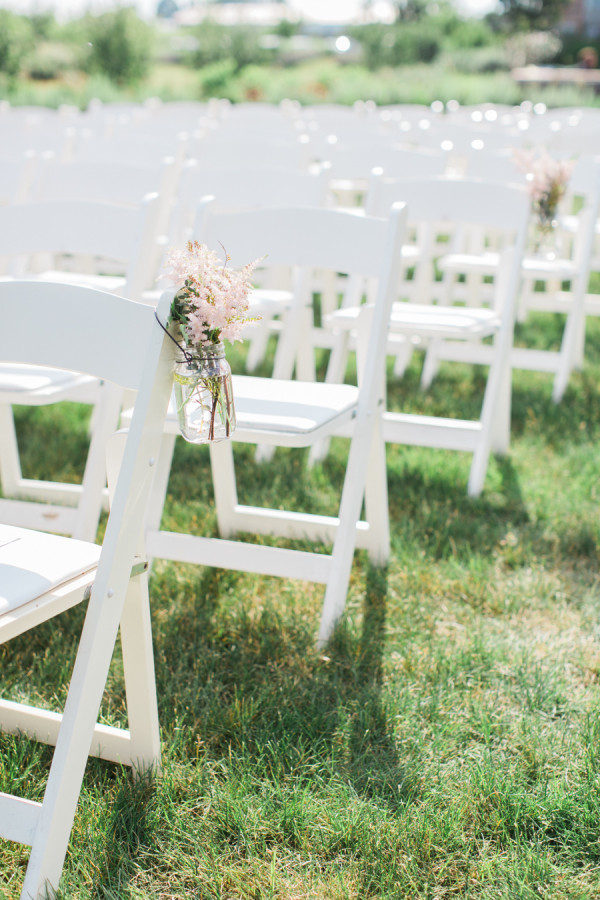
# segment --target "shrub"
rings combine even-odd
[[[490,73],[509,70],[511,67],[505,51],[500,47],[489,47],[473,48],[449,54],[445,59],[457,71],[469,74],[475,74]]]
[[[442,38],[438,26],[431,21],[425,22],[400,22],[393,26],[371,25],[352,30],[352,35],[361,46],[364,64],[371,70],[434,60],[440,51],[442,43]]]
[[[26,62],[25,68],[31,78],[35,80],[50,80],[56,78],[65,71],[76,68],[75,53],[65,44],[49,42],[41,42],[30,55]]]
[[[194,32],[198,42],[198,47],[190,55],[190,64],[196,68],[202,68],[227,59],[233,60],[236,72],[248,65],[267,62],[271,56],[269,52],[260,42],[261,33],[255,29],[242,26],[222,26],[210,19],[206,19]]]
[[[546,31],[522,33],[513,36],[506,41],[506,52],[511,66],[521,66],[549,62],[555,59],[561,48],[562,42],[555,34]]]
[[[473,18],[465,20],[458,18],[446,19],[447,24],[441,26],[444,37],[444,43],[449,48],[462,49],[487,47],[497,42],[497,38],[486,23],[480,19]]]
[[[106,13],[98,17],[88,17],[88,38],[90,49],[87,65],[88,71],[104,73],[117,84],[125,85],[140,80],[148,73],[152,57],[153,37],[152,29],[145,23],[141,21],[132,8],[121,8],[113,12]]]
[[[229,97],[228,91],[232,79],[235,74],[235,64],[233,60],[228,58],[215,61],[203,67],[200,73],[200,87],[201,97],[205,98],[216,97]]]
[[[600,60],[600,39],[595,40],[585,36],[566,35],[562,37],[562,46],[556,58],[557,63],[563,65],[576,65],[579,59],[579,52],[584,47],[591,47],[595,49]]]
[[[16,15],[4,9],[0,9],[0,71],[10,79],[15,79],[21,70],[24,59],[32,48],[34,43],[33,31],[30,23],[26,17]]]

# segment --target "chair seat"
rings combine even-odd
[[[441,257],[437,262],[438,268],[442,271],[449,271],[462,273],[468,271],[483,275],[493,275],[498,268],[500,257],[498,253],[494,252],[484,252],[480,254],[468,253],[451,253]]]
[[[271,434],[278,445],[293,447],[306,447],[316,441],[338,421],[340,427],[353,417],[358,397],[358,389],[351,385],[280,380],[250,376],[236,375],[232,377],[236,419],[235,441],[251,443],[268,442]],[[166,429],[170,433],[177,433],[177,415],[172,401],[167,418]]]
[[[99,559],[101,547],[95,544],[51,534],[0,524],[0,617],[11,612],[78,576],[94,571]]]
[[[478,339],[494,334],[500,325],[500,319],[496,312],[487,308],[479,308],[417,304],[402,302],[394,304],[390,321],[391,330],[413,336],[465,339]],[[352,328],[360,312],[360,306],[337,311],[332,317],[332,323]]]
[[[570,280],[577,274],[577,267],[572,260],[565,258],[549,259],[542,256],[528,255],[523,258],[522,267],[523,272],[528,278]],[[438,260],[438,265],[441,271],[472,272],[482,275],[493,275],[499,264],[499,254],[490,252],[479,254],[449,254]]]
[[[0,363],[0,392],[4,401],[18,404],[26,394],[28,405],[44,404],[67,394],[71,397],[74,391],[83,390],[98,383],[93,377],[65,370],[20,364]]]
[[[541,280],[549,279],[568,280],[575,278],[578,273],[578,268],[574,261],[569,259],[563,258],[549,259],[532,255],[524,257],[522,267],[523,273],[530,278],[537,278]]]

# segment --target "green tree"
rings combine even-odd
[[[95,17],[88,17],[88,39],[90,49],[87,66],[90,71],[103,73],[113,81],[121,85],[138,81],[148,73],[152,58],[153,30],[137,16],[133,8],[127,7]]]
[[[397,21],[404,22],[409,22],[422,21],[428,14],[429,0],[399,0],[395,3],[396,11]]]
[[[572,0],[500,0],[503,10],[501,14],[489,17],[490,22],[500,26],[501,30],[518,31],[545,31],[554,29],[561,21],[564,11]]]
[[[369,24],[352,29],[352,35],[361,46],[364,63],[371,71],[386,67],[392,67],[420,62],[431,62],[441,50],[442,36],[436,20],[426,21],[399,22],[394,25]]]
[[[25,17],[14,14],[7,10],[0,9],[0,71],[10,79],[14,79],[20,72],[23,61],[34,45],[34,34],[29,20]]]
[[[201,68],[226,59],[234,62],[234,68],[237,72],[249,64],[259,64],[265,62],[270,58],[268,52],[260,43],[260,33],[254,28],[242,26],[223,26],[208,18],[194,30],[198,43],[198,48],[191,55],[191,65],[196,68]]]

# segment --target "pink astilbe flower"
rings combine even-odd
[[[256,317],[249,317],[249,294],[252,288],[251,279],[259,259],[237,270],[228,267],[229,257],[225,254],[225,262],[205,245],[195,241],[189,241],[185,250],[172,249],[167,256],[164,273],[160,277],[169,281],[177,289],[171,308],[170,323],[187,346],[199,346],[227,340],[231,342],[241,340],[242,328],[256,321]]]
[[[551,223],[556,217],[559,204],[565,194],[566,186],[571,175],[575,160],[558,160],[551,157],[545,150],[541,152],[517,150],[513,156],[516,165],[525,174],[527,184],[532,200],[533,211],[537,218],[542,228],[552,228]]]

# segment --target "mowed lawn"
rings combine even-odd
[[[158,690],[163,746],[163,769],[154,778],[133,782],[128,771],[98,760],[89,761],[64,872],[62,899],[255,900],[392,900],[480,900],[592,900],[600,896],[600,593],[598,552],[600,529],[600,319],[588,318],[585,369],[573,376],[562,403],[551,402],[552,376],[515,371],[510,455],[491,460],[482,496],[474,501],[465,494],[470,457],[460,453],[388,446],[393,555],[386,571],[372,569],[363,553],[357,553],[345,618],[327,649],[314,649],[323,588],[315,585],[154,561],[151,590]],[[2,649],[3,693],[60,708],[83,612],[77,608]],[[304,452],[278,451],[272,463],[256,464],[249,446],[238,450],[241,501],[259,498],[276,505],[293,501],[313,510],[333,511],[348,445],[340,438],[325,463],[308,471]],[[27,475],[65,479],[82,468],[88,413],[76,406],[57,409],[16,410]],[[484,378],[476,367],[444,365],[429,392],[419,391],[421,357],[416,353],[403,379],[390,379],[390,402],[399,409],[477,415]],[[208,453],[182,442],[177,447],[165,516],[165,526],[215,534]],[[1,736],[0,790],[19,790],[39,800],[51,751],[27,740]],[[18,898],[28,849],[0,843],[0,898]],[[102,710],[103,722],[124,723],[126,718],[120,656],[116,653]],[[562,319],[538,315],[519,328],[519,340],[556,347]]]

